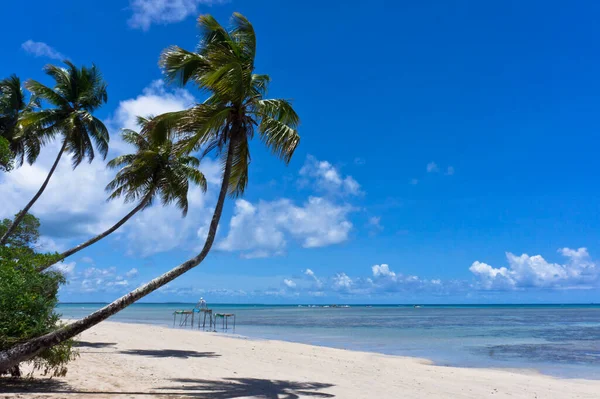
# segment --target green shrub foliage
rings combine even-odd
[[[0,247],[0,351],[19,343],[49,333],[61,326],[60,317],[55,311],[58,300],[58,288],[66,281],[62,273],[51,269],[42,273],[38,272],[39,267],[56,258],[57,254],[42,254],[35,251],[38,236],[39,220],[32,215],[27,215],[26,219],[12,238],[7,246]],[[76,356],[72,341],[67,341],[43,351],[32,360],[32,371],[41,370],[44,375],[63,376],[67,371],[66,364]],[[21,376],[20,367],[8,371],[14,376]],[[0,232],[10,221],[5,219],[0,225]]]

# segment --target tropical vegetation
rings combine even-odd
[[[197,255],[86,317],[56,330],[0,350],[0,370],[7,370],[42,353],[55,345],[65,342],[175,279],[201,263],[211,250],[227,195],[234,197],[243,195],[248,183],[250,159],[250,141],[257,133],[259,140],[276,156],[288,164],[299,143],[298,127],[299,118],[288,100],[266,98],[270,79],[268,75],[255,74],[256,38],[254,28],[244,16],[234,13],[230,29],[225,29],[210,14],[199,17],[200,42],[196,51],[191,51],[175,46],[165,49],[159,61],[168,82],[181,86],[191,83],[206,94],[206,100],[185,110],[163,114],[143,121],[140,132],[125,132],[125,139],[136,146],[137,153],[111,160],[110,166],[122,168],[108,188],[112,191],[111,197],[124,196],[126,200],[136,201],[141,209],[149,205],[155,195],[159,195],[164,203],[174,201],[185,212],[187,205],[182,199],[190,181],[205,186],[205,181],[198,170],[198,160],[190,155],[198,153],[200,159],[213,155],[221,160],[222,177],[216,204],[203,247]],[[25,126],[37,126],[41,135],[62,132],[64,139],[62,148],[74,152],[71,137],[77,137],[83,145],[85,138],[93,137],[101,150],[105,150],[108,143],[108,133],[102,135],[99,128],[92,133],[88,128],[101,126],[95,123],[75,132],[67,127],[79,126],[79,109],[70,108],[72,113],[61,113],[65,118],[44,117],[44,111],[38,111],[23,119]],[[36,84],[27,84],[27,88],[37,97],[43,98],[62,111],[65,105],[62,89],[47,90]],[[106,98],[105,94],[90,96],[98,106]],[[64,80],[78,70],[72,66],[60,77]],[[102,87],[101,79],[89,79],[97,83],[86,87]],[[65,120],[70,115],[72,124],[52,124]],[[75,167],[82,158],[80,154],[74,155]],[[92,121],[91,112],[95,107],[84,108]],[[57,76],[54,67],[46,70]],[[4,235],[3,242],[7,241],[11,231]],[[153,171],[160,171],[161,177],[154,176]],[[60,99],[51,93],[60,94]]]
[[[122,136],[123,140],[135,148],[136,153],[119,156],[109,162],[107,167],[120,169],[115,178],[105,187],[111,193],[108,199],[112,200],[123,196],[126,202],[137,202],[136,206],[127,214],[110,228],[89,240],[61,253],[56,260],[62,260],[101,240],[119,228],[138,212],[152,205],[155,198],[159,196],[163,206],[174,202],[181,211],[184,217],[188,211],[188,190],[190,181],[200,186],[204,192],[207,188],[206,178],[197,168],[200,162],[197,158],[177,151],[174,138],[172,133],[159,142],[150,136],[139,133],[129,129],[124,129]],[[142,129],[152,120],[139,117],[138,123]],[[40,272],[46,269],[53,263],[49,263],[40,268]]]
[[[74,169],[86,158],[91,162],[95,155],[92,140],[102,156],[106,157],[108,150],[109,134],[107,129],[101,121],[93,115],[94,111],[107,101],[107,88],[101,74],[95,66],[78,68],[69,61],[65,61],[66,68],[49,65],[45,67],[45,72],[55,80],[55,86],[50,88],[34,80],[27,81],[25,86],[32,93],[33,103],[45,102],[49,104],[49,108],[34,108],[29,105],[18,111],[24,103],[21,99],[14,107],[13,113],[18,117],[17,123],[13,120],[6,131],[12,131],[10,141],[21,143],[28,156],[28,162],[34,162],[39,152],[39,147],[57,136],[61,137],[61,146],[55,161],[41,187],[15,218],[11,225],[0,239],[0,245],[4,245],[14,230],[21,222],[24,216],[39,198],[47,186],[62,156],[66,152],[71,155]],[[2,98],[9,97],[16,97],[18,79],[13,77],[13,86],[10,94],[3,94]]]
[[[57,255],[38,253],[35,248],[39,237],[39,220],[31,214],[26,214],[22,222],[15,230],[9,241],[9,245],[0,247],[0,350],[4,350],[33,338],[55,331],[61,327],[60,317],[55,311],[59,286],[65,283],[65,278],[58,270],[40,274],[37,269],[44,263],[56,261]],[[63,375],[67,372],[66,364],[77,355],[72,346],[72,340],[66,340],[39,352],[33,359],[32,371],[41,370],[46,374],[57,376]],[[15,377],[21,376],[22,371],[18,364],[1,371]],[[12,221],[5,218],[0,224],[0,232],[5,232]]]

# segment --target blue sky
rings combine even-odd
[[[41,67],[68,58],[77,64],[97,64],[109,85],[109,103],[96,113],[111,128],[111,157],[129,150],[119,139],[119,128],[133,127],[133,117],[184,108],[203,98],[193,87],[177,88],[163,84],[157,62],[161,50],[172,43],[191,50],[197,45],[196,16],[209,12],[225,25],[233,11],[243,12],[255,26],[258,38],[257,71],[272,77],[270,97],[291,98],[302,119],[302,143],[287,168],[256,143],[252,147],[250,187],[243,200],[228,200],[214,250],[202,265],[146,299],[150,301],[191,301],[202,295],[212,302],[320,303],[335,302],[362,303],[599,302],[600,275],[596,262],[600,252],[599,188],[597,181],[600,159],[596,156],[600,126],[600,29],[595,19],[600,7],[596,2],[528,2],[431,1],[413,2],[369,1],[258,1],[140,0],[87,3],[72,0],[59,2],[12,2],[3,6],[8,34],[0,43],[0,77],[14,73],[50,84]],[[185,220],[174,209],[156,206],[143,212],[116,234],[68,259],[61,267],[68,272],[70,283],[60,292],[63,301],[109,301],[178,264],[197,251],[214,205],[219,175],[218,165],[209,161],[202,166],[211,183],[206,197],[194,189],[190,194],[192,209]],[[110,226],[132,206],[105,202],[104,186],[113,175],[99,159],[74,171],[64,159],[47,190],[31,211],[42,219],[45,249],[65,249]],[[39,162],[0,177],[0,191],[7,200],[0,217],[13,215],[37,189],[57,150],[55,143],[45,147]]]

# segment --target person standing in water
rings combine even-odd
[[[203,297],[202,296],[196,306],[197,309],[207,309],[207,304]]]

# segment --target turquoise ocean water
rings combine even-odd
[[[600,379],[600,305],[427,305],[417,308],[405,305],[352,305],[348,308],[265,305],[245,305],[224,304],[209,306],[217,312],[235,313],[237,318],[235,334],[258,339],[274,339],[340,348],[428,358],[440,365],[471,367],[530,368],[558,377]],[[173,326],[173,310],[191,309],[195,304],[162,304],[139,303],[129,307],[111,318],[115,321]],[[69,303],[58,305],[58,311],[66,318],[81,318],[104,304]]]

